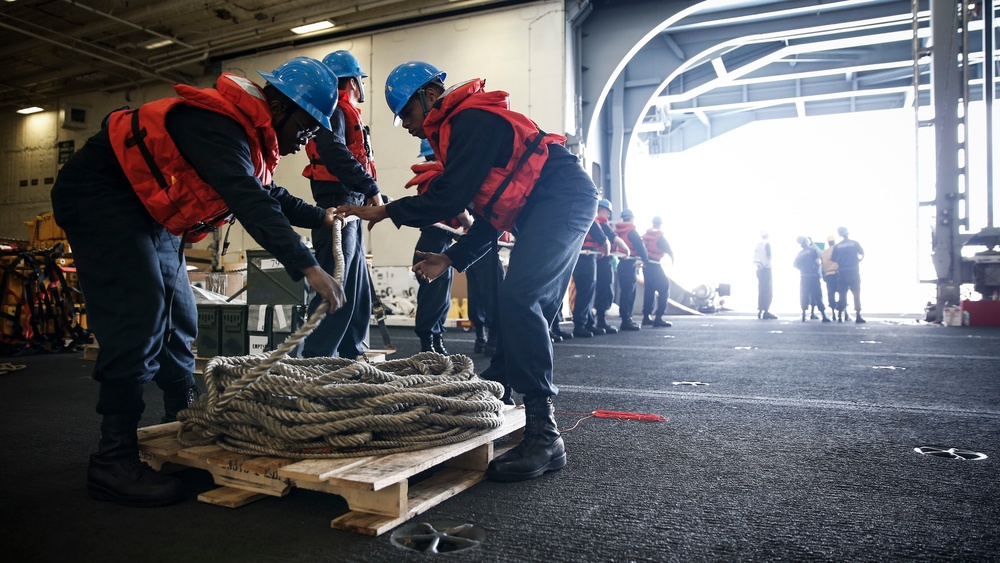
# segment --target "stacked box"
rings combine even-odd
[[[247,250],[248,261],[247,284],[247,302],[251,305],[303,305],[307,303],[307,291],[304,279],[294,281],[279,261],[263,250]]]
[[[219,306],[215,303],[197,304],[198,331],[195,343],[195,352],[196,356],[204,358],[211,358],[220,355],[220,344],[221,336],[220,315]]]
[[[248,306],[241,304],[219,304],[221,336],[220,341],[220,355],[227,356],[243,356],[248,354],[249,345],[248,340]]]
[[[248,336],[248,355],[257,355],[264,354],[273,349],[271,345],[272,333],[271,335],[272,309],[270,306],[263,304],[253,304],[248,306],[248,316],[247,320]]]
[[[300,328],[305,323],[306,310],[306,306],[302,305],[273,305],[271,316],[271,338],[269,351],[275,349],[283,343],[289,336]],[[302,345],[301,343],[288,353],[290,357],[300,357]]]

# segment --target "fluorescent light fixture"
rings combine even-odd
[[[34,106],[32,107],[28,107],[17,110],[17,113],[24,115],[32,114],[44,111],[41,107]]]
[[[321,21],[292,28],[291,31],[296,34],[305,34],[327,29],[334,27],[334,23],[327,20]]]
[[[174,41],[170,39],[153,39],[139,44],[139,46],[145,49],[150,50],[156,49],[170,45],[174,43]]]

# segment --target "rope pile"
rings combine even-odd
[[[501,427],[503,385],[480,379],[475,373],[472,359],[462,355],[447,356],[427,351],[405,359],[370,364],[342,358],[286,358],[287,354],[311,333],[330,309],[325,300],[302,327],[269,355],[213,358],[205,369],[207,393],[176,416],[182,424],[178,439],[185,447],[215,444],[237,453],[295,458],[342,458],[413,451],[463,441],[483,431]],[[334,249],[340,249],[340,225],[334,228]],[[341,253],[336,273],[344,272]]]

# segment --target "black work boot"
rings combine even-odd
[[[582,325],[575,325],[572,333],[574,337],[583,338],[590,338],[594,335]]]
[[[200,390],[195,384],[184,386],[179,386],[175,389],[164,389],[164,401],[165,415],[160,419],[160,424],[168,423],[176,421],[178,412],[187,408],[196,401],[201,394]]]
[[[604,330],[606,334],[616,334],[618,331],[618,329],[608,324],[604,315],[597,315],[597,321],[595,326]]]
[[[867,322],[866,320],[862,318],[860,312],[856,312],[855,319],[855,323],[858,324],[863,324]]]
[[[180,481],[173,477],[158,473],[139,459],[137,428],[139,417],[135,415],[104,415],[101,425],[101,436],[98,452],[91,455],[88,470],[88,491],[93,498],[130,506],[150,507],[167,505],[180,501],[183,496],[183,487]]]
[[[594,325],[584,327],[595,336],[598,336],[606,334],[605,330]]]
[[[433,346],[432,340],[430,335],[418,335],[420,342],[420,352],[432,352],[436,351]]]
[[[661,315],[657,315],[653,322],[653,327],[673,327],[672,323],[663,319]]]
[[[476,333],[476,337],[474,347],[474,353],[483,353],[485,349],[486,342],[485,331],[484,327],[480,326],[475,327]]]
[[[552,334],[562,338],[564,340],[569,340],[573,338],[575,334],[563,331],[558,323],[553,323],[551,330]]]
[[[448,355],[448,352],[444,346],[443,341],[443,337],[441,333],[435,333],[431,335],[431,343],[433,351],[440,354],[444,355]]]
[[[523,438],[515,448],[493,460],[488,466],[487,475],[491,480],[506,482],[533,479],[549,471],[559,470],[566,465],[565,447],[556,425],[551,396],[525,396],[526,421]]]
[[[621,331],[639,331],[640,327],[634,323],[631,318],[623,318],[621,324]]]
[[[644,314],[641,321],[641,325],[644,326],[652,326],[653,322],[652,318],[648,315]]]

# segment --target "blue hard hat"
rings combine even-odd
[[[338,96],[338,79],[334,72],[326,65],[317,60],[306,57],[296,57],[280,65],[271,72],[257,71],[264,79],[315,119],[327,130],[331,129],[329,118],[336,107]]]
[[[385,92],[386,101],[395,118],[399,120],[399,114],[410,99],[420,88],[435,79],[444,80],[447,75],[429,63],[417,61],[411,61],[399,65],[389,73],[386,81]]]
[[[424,157],[430,156],[434,154],[434,152],[428,140],[426,139],[422,139],[420,145],[420,152],[417,157]]]
[[[600,200],[599,199],[598,206],[600,208],[605,208],[609,210],[609,211],[613,211],[613,207],[611,201],[605,198]]]
[[[623,209],[621,213],[621,218],[624,219],[634,218],[634,216],[633,212],[629,209]]]
[[[356,57],[346,50],[338,50],[327,55],[322,61],[325,64],[340,78],[351,77],[367,78],[368,76],[362,69],[360,63]]]

